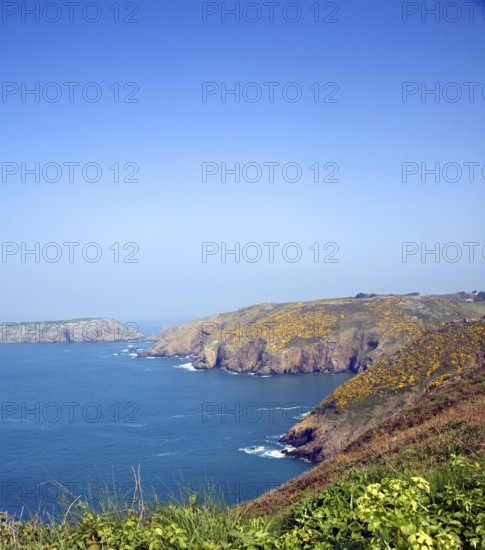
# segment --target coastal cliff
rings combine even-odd
[[[312,497],[316,497],[332,485],[356,476],[369,476],[376,472],[382,477],[394,477],[401,471],[409,480],[409,471],[427,476],[432,471],[434,479],[440,479],[439,486],[442,487],[450,472],[450,454],[455,457],[459,455],[470,456],[474,461],[483,459],[485,430],[485,350],[470,348],[474,355],[468,366],[450,371],[447,377],[442,376],[427,384],[426,391],[418,396],[407,406],[386,417],[375,426],[365,430],[362,434],[344,442],[344,448],[331,456],[327,456],[312,468],[299,476],[251,501],[242,505],[242,510],[251,516],[272,516],[276,514],[286,514],[293,506]],[[454,328],[466,337],[470,328],[463,325]],[[442,471],[438,477],[434,477],[436,467]],[[367,419],[375,412],[370,410]],[[360,414],[366,416],[363,408]],[[470,331],[477,331],[477,326]]]
[[[348,371],[359,373],[396,351],[429,328],[439,323],[481,317],[485,312],[485,302],[471,302],[467,295],[455,294],[443,296],[379,296],[325,300],[284,304],[264,304],[248,307],[234,312],[215,315],[175,327],[164,327],[156,343],[144,355],[154,357],[168,357],[182,355],[195,355],[193,366],[198,369],[220,369],[238,373],[251,373],[256,375],[321,373],[326,374]]]
[[[321,462],[344,450],[367,431],[376,428],[386,420],[413,405],[430,390],[461,374],[464,370],[478,368],[485,364],[485,319],[475,321],[446,323],[431,329],[396,352],[340,386],[315,409],[284,436],[280,441],[295,448],[286,454],[314,462]]]
[[[124,324],[117,320],[101,318],[102,319],[91,318],[89,319],[80,319],[57,321],[28,322],[16,323],[0,323],[0,344],[39,343],[75,343],[88,342],[92,343],[99,342],[127,342],[144,337],[133,324]]]

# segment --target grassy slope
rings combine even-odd
[[[481,362],[470,365],[442,384],[434,386],[413,405],[359,438],[345,451],[278,489],[234,510],[221,511],[216,507],[190,497],[185,505],[157,507],[151,510],[138,500],[127,511],[114,506],[99,514],[78,502],[66,516],[66,522],[58,526],[46,527],[36,521],[17,523],[0,514],[0,547],[10,550],[25,549],[70,550],[74,548],[139,550],[188,549],[226,550],[233,549],[272,550],[303,548],[316,548],[315,541],[322,540],[322,532],[339,532],[345,529],[369,538],[368,523],[356,523],[349,508],[350,494],[355,499],[376,482],[386,483],[383,478],[400,479],[405,484],[417,474],[427,479],[431,486],[431,495],[435,503],[440,492],[449,495],[449,485],[455,487],[453,494],[458,493],[459,515],[464,513],[463,507],[468,505],[469,520],[463,528],[479,530],[485,506],[483,488],[485,425],[485,358]],[[470,476],[470,468],[463,471],[451,471],[449,464],[450,452],[472,456],[482,480],[481,493]],[[401,510],[406,525],[413,521],[413,515],[406,503],[394,502],[400,496],[392,492],[387,516],[394,523],[394,510]],[[438,532],[450,527],[449,518],[456,506],[441,502],[433,515],[443,520]],[[383,542],[379,545],[368,542],[354,548],[389,548]],[[329,502],[331,515],[325,519],[325,510],[318,502]],[[459,543],[442,547],[452,550],[470,546]],[[364,483],[358,481],[358,472],[366,472]],[[327,543],[322,549],[342,547]],[[414,520],[415,530],[419,530],[419,521]],[[341,482],[350,479],[346,489]],[[303,511],[297,504],[306,502]],[[428,522],[429,516],[425,510],[424,521]],[[332,527],[336,522],[339,528],[335,531]],[[403,549],[411,547],[404,541]]]
[[[347,478],[352,471],[381,468],[385,472],[411,470],[415,472],[426,472],[447,461],[451,453],[485,455],[485,346],[482,342],[481,347],[475,348],[475,354],[460,370],[456,370],[448,379],[434,383],[415,401],[402,410],[361,435],[344,450],[318,465],[313,469],[255,500],[242,506],[252,514],[259,515],[284,513],[290,506],[316,494],[329,484]],[[461,329],[461,334],[466,338],[466,332]]]
[[[343,451],[281,487],[234,510],[220,512],[210,504],[197,503],[195,497],[183,506],[156,507],[151,511],[138,497],[127,511],[116,506],[100,514],[78,502],[69,508],[65,523],[52,527],[45,527],[36,521],[18,523],[0,514],[0,547],[8,549],[26,548],[39,549],[106,548],[148,550],[185,548],[190,549],[274,549],[315,548],[315,540],[322,540],[322,534],[332,522],[339,521],[347,528],[357,529],[359,535],[369,537],[369,523],[356,522],[349,507],[349,494],[358,495],[372,488],[369,482],[380,481],[385,477],[401,479],[404,485],[418,473],[431,483],[433,500],[443,489],[445,495],[434,514],[435,518],[444,518],[446,529],[449,525],[450,506],[444,485],[454,485],[453,493],[458,495],[453,504],[464,517],[464,505],[469,506],[467,523],[460,519],[464,530],[480,529],[485,503],[482,472],[485,466],[485,346],[480,338],[485,321],[472,324],[461,323],[449,325],[424,338],[428,344],[447,335],[451,343],[466,347],[469,357],[449,373],[450,377],[433,381],[419,397],[402,410],[361,435]],[[470,476],[471,469],[450,473],[448,462],[451,453],[473,456],[481,481],[474,482]],[[302,513],[294,506],[321,493],[322,489],[329,491],[331,506],[331,515],[324,520],[325,513],[318,503],[309,502]],[[402,510],[406,531],[414,516],[405,502],[402,506],[391,501],[390,521],[395,521],[394,508]],[[342,480],[355,477],[355,472],[367,472],[366,488],[352,480],[346,490],[342,488]],[[387,546],[367,544],[361,548],[383,548]],[[463,548],[462,541],[445,548]],[[433,356],[422,349],[421,357]],[[482,532],[480,541],[485,542],[485,536]],[[327,545],[318,548],[335,548]]]
[[[438,384],[454,374],[459,372],[475,360],[480,350],[485,350],[485,319],[467,323],[457,322],[437,326],[411,342],[392,355],[379,362],[339,387],[329,396],[309,415],[290,430],[284,441],[298,447],[292,454],[317,462],[330,457],[344,448],[370,428],[377,426],[382,421],[416,401],[433,384]]]

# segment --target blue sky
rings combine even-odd
[[[260,302],[280,302],[353,295],[359,292],[398,293],[441,293],[464,290],[484,290],[485,232],[482,214],[485,195],[484,158],[485,80],[483,62],[485,19],[483,2],[478,2],[471,21],[464,3],[461,17],[442,11],[438,19],[412,11],[422,3],[406,2],[407,20],[403,22],[403,4],[385,1],[338,3],[337,23],[313,22],[312,2],[293,3],[301,8],[301,20],[293,23],[284,20],[281,1],[270,24],[266,10],[258,23],[221,18],[222,3],[211,2],[220,12],[202,22],[202,2],[161,2],[145,0],[138,5],[138,23],[113,23],[113,2],[97,2],[103,13],[98,23],[87,23],[77,10],[71,24],[65,8],[59,22],[49,23],[55,12],[22,18],[21,2],[3,2],[0,27],[2,91],[0,145],[2,167],[0,241],[16,253],[1,258],[0,320],[15,321],[113,315],[126,321],[187,319]],[[278,168],[274,181],[221,180],[220,173],[202,182],[202,165],[209,162],[218,165],[296,163],[303,173],[299,182],[284,181]],[[49,163],[96,163],[103,171],[99,182],[89,182],[79,174],[69,183],[66,167],[59,182],[21,178],[22,163],[30,169],[38,162],[42,169]],[[254,242],[265,252],[265,242],[280,243],[272,264],[265,254],[257,264],[215,254],[202,263],[203,242],[232,248]],[[203,83],[242,87],[251,81],[266,92],[265,82],[278,83],[272,104],[264,92],[258,103],[215,93],[202,102]],[[459,166],[463,176],[421,180],[421,172],[402,181],[403,162],[429,165]],[[138,182],[113,182],[113,163],[136,163]],[[315,263],[311,245],[338,244],[337,263]],[[339,165],[338,183],[315,182],[309,166]],[[137,243],[136,263],[114,262],[113,243],[120,243],[121,260],[125,243]],[[317,83],[323,98],[330,82],[338,84],[337,103],[314,102],[312,84]],[[103,256],[97,264],[86,261],[80,251],[91,242],[97,242]],[[47,243],[58,243],[63,253],[58,263],[48,263],[41,251]],[[302,260],[291,264],[280,253],[286,243],[298,243]],[[94,81],[103,94],[95,104],[82,98],[81,88]],[[302,94],[300,102],[285,101],[281,91],[287,83],[296,83]],[[121,98],[136,89],[129,82],[137,84],[136,103],[114,102],[114,83],[119,83]],[[429,255],[421,262],[421,243],[433,246],[437,241],[441,248],[438,263]],[[402,242],[418,242],[420,251],[402,263]],[[402,101],[402,82],[417,83],[419,92]],[[420,99],[422,84],[440,87],[440,96]],[[38,81],[41,93],[38,104],[31,93],[22,103],[21,88],[32,89]],[[71,264],[64,242],[81,243]],[[57,90],[49,82],[61,87],[62,97],[54,104],[43,99]],[[458,243],[463,258],[453,262],[453,247],[442,250],[447,243]],[[22,246],[33,250],[38,242],[42,255],[21,257]],[[78,82],[72,104],[63,82]],[[464,163],[476,163],[476,181],[471,182]],[[121,17],[127,17],[135,3],[120,3]],[[320,17],[330,16],[331,6],[322,2]],[[476,243],[473,262],[464,243]],[[467,83],[473,83],[474,101],[469,101]],[[18,164],[19,174],[8,174]],[[456,90],[463,96],[454,102]]]

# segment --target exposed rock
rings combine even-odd
[[[304,347],[292,347],[284,350],[279,353],[269,352],[267,342],[263,339],[244,343],[236,349],[230,349],[225,343],[215,342],[203,347],[193,364],[195,368],[204,369],[218,368],[239,373],[247,372],[259,375],[286,374],[334,373],[348,371],[359,372],[366,368],[373,360],[369,353],[376,349],[376,332],[362,333],[358,334],[351,345],[337,345],[315,344]]]
[[[194,367],[200,369],[218,368],[239,373],[252,373],[257,375],[286,374],[335,373],[348,371],[359,373],[397,350],[428,327],[440,322],[462,319],[465,312],[471,318],[485,311],[485,304],[465,304],[459,295],[422,297],[414,296],[379,296],[356,299],[351,298],[286,304],[262,304],[227,313],[216,315],[175,327],[164,327],[158,341],[145,355],[154,357],[161,356],[195,355]]]
[[[320,462],[347,448],[355,440],[368,430],[412,404],[428,391],[444,383],[453,376],[459,376],[464,369],[480,367],[485,362],[485,320],[481,319],[467,323],[457,321],[438,326],[412,341],[395,353],[372,366],[364,372],[341,385],[314,410],[282,437],[281,442],[296,448],[286,452],[289,456]]]

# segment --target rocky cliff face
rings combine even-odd
[[[239,373],[252,373],[257,375],[288,374],[334,373],[347,371],[360,372],[383,354],[378,350],[379,336],[375,330],[368,332],[356,332],[351,342],[343,345],[319,343],[292,347],[276,352],[270,349],[266,340],[261,338],[254,341],[243,343],[234,350],[225,343],[215,343],[201,348],[194,363],[195,368],[204,369],[218,368]]]
[[[0,344],[39,343],[44,343],[123,342],[135,340],[144,337],[133,325],[125,325],[115,319],[77,319],[77,320],[42,322],[16,323],[4,323],[0,325]]]
[[[418,336],[428,327],[441,322],[482,316],[485,312],[485,305],[466,303],[460,295],[423,297],[415,296],[389,296],[360,299],[321,300],[288,304],[263,304],[242,309],[234,312],[216,315],[176,327],[165,327],[156,343],[145,355],[154,357],[161,356],[195,355],[194,367],[200,369],[218,368],[239,373],[245,372],[260,375],[353,372],[358,373],[397,350],[407,342]]]
[[[291,456],[307,459],[313,462],[320,462],[345,449],[361,435],[414,403],[429,390],[446,382],[466,369],[478,368],[485,363],[485,319],[469,322],[455,322],[442,325],[423,334],[390,356],[377,363],[339,387],[313,411],[286,434],[280,441],[296,448],[287,453]]]
[[[193,365],[199,369],[209,369],[218,368],[238,373],[252,373],[258,375],[286,374],[334,373],[347,371],[360,372],[377,359],[383,356],[383,351],[379,347],[379,330],[360,331],[356,330],[346,336],[347,343],[309,343],[291,346],[280,350],[274,348],[266,338],[249,339],[239,342],[236,347],[232,340],[222,341],[218,339],[209,341],[200,326],[183,326],[168,330],[154,347],[147,351],[146,356],[163,356],[192,355],[196,356]]]

